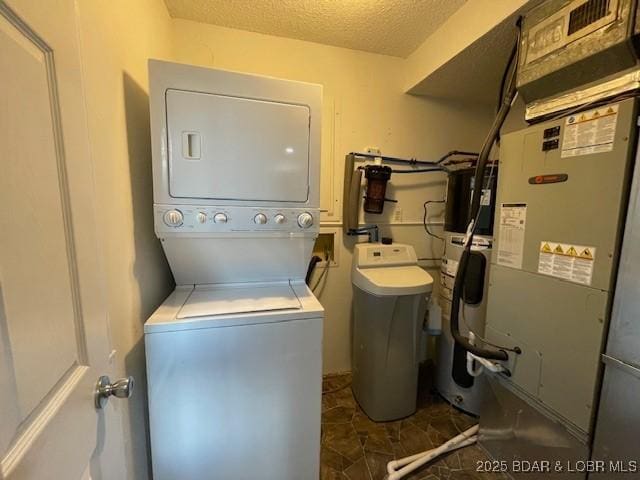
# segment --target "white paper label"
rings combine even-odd
[[[490,206],[491,202],[491,190],[489,189],[483,189],[482,192],[480,204],[482,206]]]
[[[526,219],[527,205],[523,203],[501,203],[499,231],[499,242],[497,254],[497,263],[500,265],[520,269],[522,268],[523,254],[526,225]]]
[[[569,116],[565,121],[562,145],[561,158],[605,152],[612,150],[615,136],[618,113],[618,105],[610,105]]]
[[[452,277],[456,276],[459,263],[458,261],[451,259],[443,259],[444,272],[448,275]]]
[[[570,281],[576,283],[587,285],[591,285],[596,252],[596,248],[590,246],[566,244],[548,241],[543,241],[540,245],[540,250],[538,268],[538,273],[555,277]]]

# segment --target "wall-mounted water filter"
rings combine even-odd
[[[391,177],[392,170],[390,167],[377,165],[370,165],[365,168],[365,177],[367,181],[365,192],[364,211],[368,213],[380,214],[383,212],[386,192],[387,183]]]

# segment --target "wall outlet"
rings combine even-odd
[[[320,266],[324,266],[326,261],[326,255],[328,254],[330,266],[334,266],[337,265],[337,261],[335,249],[335,239],[336,233],[334,230],[329,232],[320,232],[313,247],[313,254],[321,258]]]

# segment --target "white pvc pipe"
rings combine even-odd
[[[482,367],[492,372],[496,373],[500,373],[506,371],[506,370],[502,365],[495,363],[483,358],[476,356],[468,351],[467,356],[468,364],[469,366],[470,361],[475,361],[479,363]]]
[[[477,377],[482,374],[483,368],[495,373],[499,373],[505,371],[505,368],[499,364],[475,355],[467,351],[466,359],[467,359],[466,365],[468,374],[473,377]],[[473,332],[469,332],[469,341],[471,345],[475,345],[475,336]],[[478,366],[474,366],[474,362],[477,362]]]
[[[396,472],[396,470],[430,453],[436,449],[431,449],[433,450],[424,451],[414,455],[396,460],[388,462],[387,467],[387,473],[391,474]]]
[[[437,448],[425,453],[418,459],[405,466],[398,471],[394,471],[388,475],[387,480],[398,480],[424,465],[434,460],[440,456],[451,451],[474,444],[477,440],[476,435],[462,442],[448,448]]]
[[[431,453],[437,449],[435,448],[430,450],[421,452],[408,457],[388,462],[387,467],[387,471],[389,474],[394,473],[400,468],[417,460]],[[460,448],[465,445],[461,444],[454,445],[451,449],[446,452]],[[478,437],[475,435],[471,437],[468,439],[475,441]]]
[[[477,366],[474,365],[474,356],[468,352],[467,353],[467,372],[470,376],[475,377],[477,377],[481,375],[483,371],[483,365],[478,362]]]
[[[414,455],[397,460],[392,461],[387,464],[387,470],[389,474],[388,480],[398,480],[425,464],[442,455],[447,452],[473,444],[477,441],[478,425],[477,424],[445,443],[439,447]],[[401,467],[399,471],[395,469]]]
[[[474,377],[478,377],[482,374],[483,370],[482,364],[474,364],[474,357],[467,351],[466,360],[467,360],[466,364],[467,372],[470,376]],[[475,334],[470,331],[469,334],[469,342],[471,345],[475,345]]]

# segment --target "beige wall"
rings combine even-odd
[[[433,159],[452,149],[478,149],[490,122],[491,112],[468,105],[454,104],[404,94],[406,59],[362,52],[213,26],[184,20],[173,20],[173,57],[180,62],[261,74],[322,84],[324,88],[322,159],[322,184],[323,230],[340,230],[341,198],[344,154],[351,151],[363,151],[366,146],[379,147],[387,155]],[[441,248],[440,242],[426,237],[422,225],[422,203],[427,200],[444,198],[444,176],[439,174],[393,176],[388,196],[398,199],[398,205],[388,204],[382,218],[368,217],[370,221],[383,222],[382,234],[392,234],[395,240],[413,244],[421,257],[437,256]],[[350,370],[351,254],[355,239],[338,234],[339,266],[331,268],[318,293],[326,312],[324,339],[324,372],[330,372]],[[401,217],[394,217],[395,208],[401,208]]]
[[[108,287],[109,310],[112,344],[116,352],[115,376],[134,375],[137,382],[134,396],[128,401],[111,401],[109,405],[122,415],[127,465],[127,480],[148,479],[146,393],[143,340],[143,322],[172,289],[173,281],[159,244],[153,233],[151,167],[147,87],[147,58],[152,57],[168,58],[171,52],[171,21],[162,0],[112,1],[78,0],[80,35],[92,156],[94,162],[99,232],[104,253]],[[114,435],[106,434],[106,441],[115,442]]]

